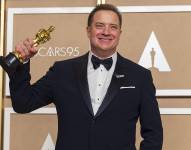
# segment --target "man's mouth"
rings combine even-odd
[[[111,38],[104,38],[100,37],[102,38],[98,38],[99,40],[104,41],[111,41],[113,39]]]

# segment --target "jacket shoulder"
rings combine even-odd
[[[77,57],[68,59],[59,61],[56,61],[53,66],[53,67],[60,68],[58,67],[62,67],[65,66],[63,67],[72,66],[74,64],[82,62],[84,59],[85,61],[87,57],[88,59],[88,53],[85,53],[87,54]]]
[[[121,61],[121,65],[122,65],[124,69],[131,70],[131,71],[141,73],[142,71],[142,73],[146,72],[150,72],[150,70],[146,68],[145,68],[142,66],[129,59],[126,58],[120,55],[119,54],[119,58]]]

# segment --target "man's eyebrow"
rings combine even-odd
[[[120,25],[116,24],[113,23],[109,25],[119,26]]]
[[[120,26],[118,24],[112,23],[108,25],[116,26]],[[106,24],[102,22],[101,22],[97,22],[94,24]]]
[[[101,22],[100,22],[96,22],[96,24],[105,24]]]

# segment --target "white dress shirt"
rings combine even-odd
[[[88,82],[90,94],[92,106],[94,114],[94,116],[97,112],[105,96],[111,81],[114,70],[116,65],[117,57],[117,52],[116,52],[111,56],[109,57],[112,57],[113,61],[111,68],[108,71],[101,63],[100,66],[95,70],[93,67],[93,63],[92,65],[91,59],[92,55],[93,55],[99,58],[99,57],[94,54],[90,50],[88,60],[87,72]]]

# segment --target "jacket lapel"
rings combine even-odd
[[[122,59],[118,53],[117,60],[117,61],[115,69],[113,74],[112,79],[105,96],[102,103],[97,112],[95,116],[96,117],[98,117],[107,107],[111,102],[114,97],[116,96],[120,89],[120,86],[123,82],[125,74],[123,71],[122,64],[123,64]]]
[[[92,106],[91,101],[89,89],[88,85],[87,76],[87,69],[88,57],[88,53],[85,55],[81,57],[83,58],[80,58],[80,61],[77,61],[75,70],[77,70],[76,75],[77,75],[77,79],[79,86],[79,88],[81,92],[85,103],[88,109],[92,116],[93,115],[94,115]]]

